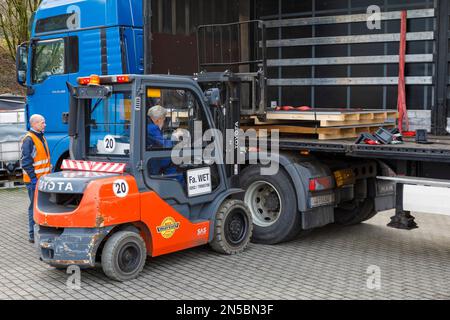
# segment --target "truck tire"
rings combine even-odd
[[[213,240],[209,243],[212,249],[217,252],[230,255],[241,253],[249,245],[253,227],[250,213],[244,202],[240,200],[226,199],[222,204],[216,214]]]
[[[250,166],[243,171],[241,177],[241,186],[245,191],[244,200],[251,212],[254,227],[253,232],[252,241],[256,243],[269,244],[275,244],[288,241],[300,234],[301,228],[301,217],[298,210],[296,193],[288,176],[281,168],[276,175],[266,176],[260,175],[260,166]]]
[[[363,200],[355,200],[335,209],[335,223],[342,225],[353,225],[361,223],[371,218],[376,215],[374,204],[374,198],[367,198]]]
[[[371,219],[379,212],[374,210],[363,220],[363,222]]]
[[[102,252],[101,261],[102,268],[104,272],[108,277],[117,281],[125,281],[133,279],[137,277],[144,267],[146,259],[146,247],[144,241],[138,233],[127,231],[118,231],[111,236],[106,242]]]

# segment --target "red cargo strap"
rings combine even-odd
[[[405,10],[401,12],[401,24],[400,41],[399,64],[398,94],[398,102],[397,106],[399,114],[398,127],[400,132],[403,132],[403,122],[406,121],[406,130],[404,131],[409,131],[409,121],[407,111],[406,101],[405,84],[405,67],[406,47],[407,25],[407,11]]]

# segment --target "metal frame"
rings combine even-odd
[[[352,78],[307,78],[285,79],[269,79],[267,82],[269,86],[327,86],[334,85],[332,86],[353,85],[398,85],[398,77],[354,77]],[[433,77],[429,76],[427,77],[406,77],[405,80],[407,85],[433,85]]]
[[[267,86],[265,72],[267,69],[266,29],[263,20],[250,20],[248,21],[242,21],[234,23],[202,25],[197,28],[197,40],[198,62],[200,70],[206,70],[210,67],[232,67],[236,66],[243,67],[247,66],[250,72],[239,72],[234,74],[235,77],[239,78],[241,82],[250,84],[251,96],[251,103],[249,107],[244,109],[241,104],[241,115],[263,115],[267,107],[266,94]],[[223,29],[229,29],[231,40],[231,29],[235,26],[237,26],[238,39],[237,44],[238,57],[237,61],[224,61],[223,52],[224,45],[223,34]],[[256,46],[256,55],[253,60],[246,57],[242,60],[242,40],[241,38],[242,26],[248,27],[248,32],[253,34],[256,37],[261,36],[254,43],[261,43],[261,47]],[[219,44],[221,54],[217,62],[213,54],[212,62],[205,62],[206,56],[206,38],[207,32],[213,36],[212,46]],[[218,40],[214,42],[214,31],[218,31],[220,36]],[[228,43],[228,49],[231,53],[232,47],[232,42]],[[200,44],[203,40],[203,53]]]
[[[436,50],[437,51],[436,70],[435,101],[435,105],[432,111],[432,133],[438,135],[443,135],[447,134],[446,130],[448,113],[447,110],[448,89],[449,53],[449,4],[448,0],[437,0],[438,16],[438,24]]]
[[[281,9],[277,14],[262,16],[260,18],[265,20],[278,19],[289,19],[303,17],[310,17],[313,15],[317,15],[321,16],[333,14],[344,14],[348,13],[348,8],[338,9],[335,8],[326,10],[316,10],[314,7],[313,10],[309,11],[290,13],[285,13],[281,14]],[[386,10],[390,9],[395,10],[397,9],[400,10],[404,8],[404,3],[398,4],[388,4],[385,0],[384,5],[379,6]],[[410,10],[415,10],[412,8],[418,8],[418,10],[423,10],[423,3],[409,3]],[[359,12],[363,12],[367,10],[367,6],[360,6],[358,7],[352,7],[353,10]],[[429,0],[425,1],[428,2]]]
[[[357,35],[345,36],[308,38],[273,40],[268,40],[266,43],[267,48],[278,47],[300,46],[323,45],[350,44],[377,43],[376,42],[400,42],[400,33],[392,33],[390,34]],[[407,34],[407,41],[419,41],[434,40],[434,32],[412,32]]]
[[[267,67],[294,66],[329,65],[343,65],[366,64],[399,64],[399,55],[383,55],[381,56],[355,56],[341,57],[319,58],[288,59],[267,59]],[[411,54],[406,56],[406,63],[432,63],[434,60],[433,54]]]
[[[197,27],[197,40],[198,62],[199,67],[202,71],[202,67],[226,66],[259,65],[264,68],[266,61],[266,44],[265,25],[262,20],[251,20],[247,21],[242,21],[233,23],[217,24],[201,25]],[[238,43],[238,50],[239,56],[237,61],[229,61],[225,62],[223,58],[223,33],[222,29],[227,28],[231,28],[234,26],[238,26],[238,34],[240,39],[241,25],[256,24],[261,33],[261,55],[259,59],[242,61],[241,56],[242,53],[240,40]],[[220,38],[218,42],[220,46],[221,57],[219,62],[215,61],[213,56],[213,62],[206,62],[202,61],[206,58],[206,54],[200,50],[200,39],[205,39],[208,28],[219,30]],[[215,45],[214,40],[214,30],[209,32],[213,37],[213,46]],[[206,41],[203,41],[205,52],[206,48]],[[229,50],[231,50],[232,43],[229,43]]]
[[[281,138],[279,144],[280,150],[303,151],[333,153],[343,154],[350,157],[365,158],[416,161],[429,162],[450,163],[450,148],[429,148],[425,146],[421,147],[412,147],[389,145],[383,146],[355,145],[352,140],[345,143],[336,141],[334,142],[323,142],[311,139],[287,139]]]
[[[285,20],[270,20],[265,22],[267,28],[299,26],[321,25],[330,24],[348,23],[363,22],[367,22],[367,14],[354,14],[352,15],[326,16],[322,17],[301,18]],[[412,19],[415,18],[425,18],[434,17],[435,13],[434,9],[427,9],[425,10],[408,10],[408,17]],[[401,11],[397,11],[393,12],[381,12],[381,21],[392,20],[396,20],[400,19]]]

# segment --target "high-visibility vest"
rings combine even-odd
[[[45,142],[45,147],[41,140],[34,134],[29,132],[24,136],[23,142],[28,136],[32,139],[37,152],[33,156],[34,163],[33,164],[34,169],[37,179],[46,174],[50,173],[51,170],[50,155],[47,153],[49,149],[46,139],[43,136],[44,144]],[[31,179],[24,169],[23,171],[23,181],[26,183],[30,183]]]

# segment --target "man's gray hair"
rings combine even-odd
[[[155,105],[148,110],[148,113],[147,113],[149,117],[157,119],[165,118],[167,114],[167,110],[163,107],[159,105]]]
[[[34,114],[30,117],[29,121],[30,125],[31,125],[42,120],[46,120],[45,119],[42,115],[38,114]]]

